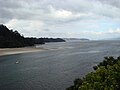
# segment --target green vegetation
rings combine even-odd
[[[29,46],[34,46],[36,44],[45,44],[47,42],[64,42],[66,41],[60,38],[36,38],[30,37],[32,38],[28,37],[27,38],[22,35],[21,36],[19,32],[15,30],[16,31],[10,30],[5,26],[4,25],[0,25],[0,48],[15,48]]]
[[[111,56],[112,57],[105,57],[103,61],[104,62],[99,63],[98,65],[93,67],[93,68],[95,71],[88,74],[82,79],[75,79],[74,81],[74,85],[69,87],[70,88],[65,89],[68,90],[120,90],[120,57],[116,58],[116,59]]]

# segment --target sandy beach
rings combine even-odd
[[[29,47],[25,47],[23,48],[3,48],[5,49],[0,48],[0,56],[8,55],[17,54],[24,53],[35,52],[48,50],[43,48]]]

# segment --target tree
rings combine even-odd
[[[73,84],[75,85],[71,86],[65,90],[120,90],[120,57],[119,57],[116,59],[110,56],[111,57],[105,57],[103,61],[104,62],[99,63],[98,66],[94,67],[94,69],[95,71],[88,74],[80,81],[82,81],[80,85],[79,83],[79,86],[77,86],[79,88],[73,88],[76,87],[77,84],[77,82]]]

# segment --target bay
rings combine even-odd
[[[120,42],[119,40],[115,40],[87,41],[82,41],[76,40],[78,41],[72,41],[60,43],[48,43],[44,45],[37,46],[37,48],[41,47],[49,49],[48,50],[40,52],[27,53],[21,54],[2,56],[0,58],[0,90],[63,90],[73,84],[73,80],[76,78],[81,78],[88,73],[92,71],[93,71],[92,67],[102,61],[104,56],[112,56],[116,57],[120,55]],[[19,64],[14,63],[19,60]]]

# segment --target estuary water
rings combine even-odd
[[[116,57],[120,55],[120,41],[94,41],[80,41],[76,40],[78,41],[73,41],[57,43],[48,43],[44,45],[40,46],[36,46],[39,48],[40,47],[46,48],[49,50],[43,51],[30,53],[11,55],[5,56],[1,56],[0,59],[0,90],[63,90],[73,84],[73,80],[76,78],[81,78],[88,73],[92,71],[93,71],[92,67],[102,61],[104,56],[112,56]],[[19,60],[19,64],[14,63]]]

